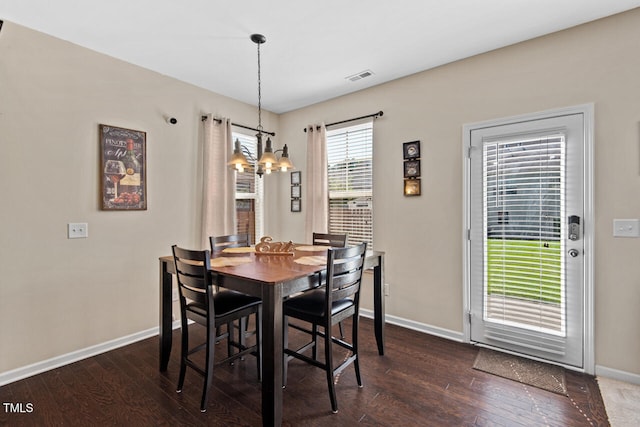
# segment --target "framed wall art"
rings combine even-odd
[[[301,212],[301,171],[295,171],[291,173],[291,212]]]
[[[403,156],[405,160],[419,158],[420,156],[420,141],[418,140],[419,141],[415,141],[403,143]]]
[[[404,164],[404,178],[415,178],[420,176],[420,160],[411,160],[409,161],[405,161]]]
[[[301,187],[299,186],[291,186],[291,197],[292,199],[301,198]]]
[[[146,132],[99,124],[100,152],[100,170],[101,206],[103,210],[147,210],[146,169]]]
[[[404,195],[407,196],[419,196],[421,193],[421,188],[420,179],[406,179],[404,182]]]
[[[420,140],[403,143],[403,156],[404,160],[403,164],[404,174],[404,181],[403,194],[406,196],[418,196],[421,194],[420,179],[421,174],[420,145]]]

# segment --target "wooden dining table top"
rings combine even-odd
[[[231,248],[220,251],[216,251],[211,254],[211,271],[233,277],[238,277],[266,283],[277,283],[308,276],[314,273],[322,271],[326,268],[326,256],[328,247],[305,245],[300,245],[301,249],[294,248],[293,254],[263,254],[254,251],[252,247],[244,248]],[[162,260],[171,261],[173,256],[160,257]]]

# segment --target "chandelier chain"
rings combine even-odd
[[[258,129],[261,134],[263,128],[261,122],[261,69],[260,48],[260,44],[262,43],[257,43],[257,47],[258,69]]]

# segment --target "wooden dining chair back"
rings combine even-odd
[[[238,234],[219,236],[209,236],[211,251],[213,252],[220,251],[227,248],[243,247],[247,247],[251,246],[251,240],[250,236],[247,232],[246,234]]]
[[[285,356],[284,375],[286,376],[287,364],[290,358],[298,359],[325,370],[332,410],[335,414],[338,410],[335,388],[335,377],[350,364],[354,365],[358,386],[363,387],[359,366],[358,343],[359,306],[361,282],[366,248],[366,242],[357,246],[344,248],[332,248],[327,251],[327,278],[325,287],[305,292],[298,296],[290,298],[283,303],[283,310],[285,317],[285,325],[284,350]],[[310,336],[311,340],[295,350],[288,348],[288,323],[290,317],[310,323],[312,327],[306,331]],[[332,336],[332,326],[348,318],[352,318],[351,342]],[[333,348],[335,344],[350,351],[345,358],[336,367],[333,358]],[[324,341],[324,361],[318,360],[317,351],[322,337]],[[303,354],[312,348],[311,357]]]
[[[327,246],[339,248],[342,248],[346,246],[348,239],[348,235],[346,234],[315,233],[314,231],[312,239],[312,244],[315,246]],[[343,325],[340,321],[339,325],[340,337],[344,337],[344,330]],[[324,283],[324,275],[321,274],[321,282]]]
[[[206,412],[209,391],[213,377],[215,343],[223,339],[227,339],[227,356],[215,364],[229,362],[248,354],[256,355],[259,380],[261,369],[261,299],[230,290],[218,292],[214,291],[212,274],[210,270],[210,251],[184,249],[174,245],[172,249],[179,292],[181,331],[181,344],[180,371],[177,392],[182,392],[187,366],[204,376],[204,382],[201,401],[201,411]],[[244,339],[234,340],[232,323],[248,317],[255,314],[256,329],[256,344],[248,348],[244,343]],[[190,346],[188,322],[190,320],[206,327],[206,341],[196,346]],[[195,362],[191,357],[195,353],[205,349],[205,362],[204,366]],[[227,325],[227,333],[219,335],[220,325]],[[232,347],[237,350],[232,352]]]
[[[317,233],[313,232],[312,244],[322,246],[329,246],[333,247],[342,248],[346,246],[348,237],[347,234],[339,234]]]

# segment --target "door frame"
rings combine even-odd
[[[471,248],[469,237],[470,233],[471,191],[470,181],[471,177],[470,149],[471,145],[471,132],[475,129],[549,118],[557,116],[573,114],[582,114],[584,118],[584,216],[583,224],[584,260],[584,305],[583,309],[584,317],[583,337],[584,349],[584,365],[582,371],[591,375],[595,375],[594,338],[594,277],[593,271],[594,261],[594,184],[593,179],[594,107],[594,103],[589,103],[568,107],[477,122],[463,125],[462,145],[463,169],[463,225],[462,230],[463,252],[462,266],[463,276],[463,342],[470,343],[471,330],[470,326],[471,294],[470,258]],[[577,368],[568,366],[566,367],[574,370]]]

